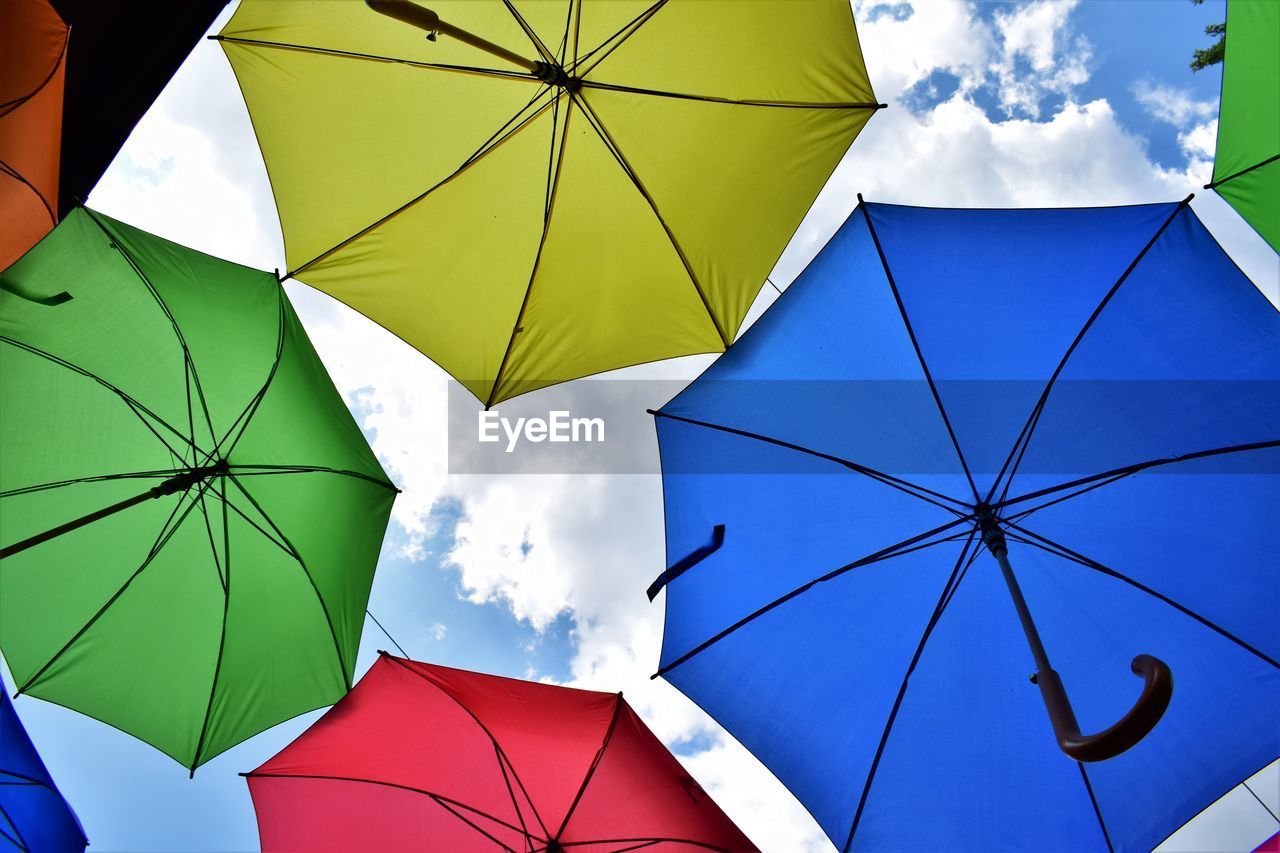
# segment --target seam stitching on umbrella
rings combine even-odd
[[[10,176],[27,188],[40,200],[50,219],[51,223],[56,224],[57,218],[55,213],[49,202],[40,191],[26,178],[22,175],[14,168],[10,166],[4,161],[0,159],[0,171]]]

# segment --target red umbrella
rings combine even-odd
[[[597,853],[632,851],[757,850],[648,729],[619,694],[600,693],[461,671],[383,654],[352,691],[288,747],[247,776],[258,819],[263,850],[492,850]]]

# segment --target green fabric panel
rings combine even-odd
[[[692,2],[478,2],[432,3],[442,19],[530,58],[560,57],[584,81],[569,112],[564,89],[552,114],[538,113],[551,91],[522,72],[492,71],[503,62],[444,35],[430,43],[414,28],[369,11],[360,0],[332,0],[313,13],[309,4],[245,0],[224,31],[223,46],[236,71],[262,146],[296,277],[337,297],[409,342],[490,404],[536,387],[645,361],[722,349],[732,339],[771,268],[845,150],[873,112],[874,102],[847,2],[762,0],[747,4]],[[567,145],[567,160],[583,150],[587,163],[557,166],[565,112],[581,120],[595,108],[612,138],[607,145]],[[542,258],[529,281],[543,233],[548,173],[580,182],[566,191],[557,187]],[[600,88],[611,84],[655,90],[654,94],[626,94]],[[468,74],[423,64],[459,64],[480,71]],[[721,104],[706,98],[756,100],[764,104]],[[673,257],[685,270],[683,287],[672,273]],[[605,155],[614,146],[628,164]]]
[[[1280,155],[1280,4],[1272,0],[1230,0],[1227,7],[1227,36],[1218,137],[1213,176],[1213,182],[1225,181],[1217,190],[1276,250],[1280,252],[1280,162],[1272,159]],[[1238,174],[1270,159],[1269,165]]]
[[[1217,187],[1216,190],[1276,251],[1280,253],[1280,161],[1274,161],[1267,165],[1235,178]]]
[[[77,209],[0,280],[0,362],[6,402],[0,409],[0,544],[8,545],[145,492],[178,472],[222,458],[269,499],[270,509],[228,495],[228,477],[219,475],[176,495],[150,499],[7,558],[0,567],[0,646],[20,687],[132,733],[191,768],[278,721],[337,700],[349,687],[367,598],[394,491],[324,369],[275,277],[191,251],[90,211]],[[316,583],[283,544],[295,539],[313,554]],[[72,299],[48,306],[17,294],[40,298],[66,289]],[[299,473],[315,467],[351,473]]]
[[[203,696],[210,712],[203,743],[192,764],[204,763],[244,739],[246,733],[256,733],[305,711],[333,703],[345,693],[350,681],[338,664],[331,633],[317,596],[300,564],[262,531],[273,532],[259,512],[230,484],[226,484],[229,594],[218,682],[205,681]],[[341,538],[341,526],[332,526],[332,539]]]
[[[191,495],[185,495],[177,518],[182,520],[151,561],[137,573],[101,616],[26,689],[32,695],[72,708],[137,736],[189,767],[205,709],[214,666],[224,598],[219,577],[207,556],[209,547],[198,509],[194,509]],[[124,550],[130,547],[123,536],[113,545]]]
[[[569,110],[565,150],[559,166],[547,234],[522,321],[493,400],[497,402],[534,389],[592,373],[693,352],[719,351],[724,346],[681,259],[656,216],[579,108]]]

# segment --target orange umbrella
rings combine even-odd
[[[5,0],[0,5],[0,219],[5,225],[0,231],[0,269],[4,269],[55,226],[66,51],[69,30],[47,0]]]

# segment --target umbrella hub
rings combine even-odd
[[[570,76],[561,65],[538,61],[536,67],[535,76],[540,80],[549,84],[562,88],[571,93],[577,93],[581,86],[581,78]]]
[[[213,477],[224,476],[229,473],[229,463],[224,459],[220,459],[211,465],[194,467],[165,481],[152,490],[155,497],[173,494],[187,490],[205,480]]]
[[[992,554],[998,558],[1002,554],[1007,554],[1007,547],[1004,533],[999,524],[999,520],[990,506],[985,503],[978,503],[975,507],[975,512],[982,539]]]
[[[544,853],[564,853],[564,849],[556,838],[549,841]]]

